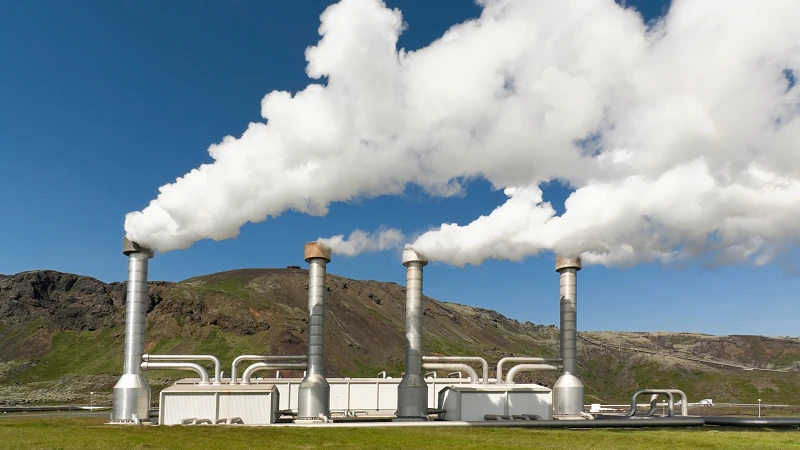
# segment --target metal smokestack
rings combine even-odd
[[[123,242],[123,253],[129,258],[126,306],[126,312],[123,374],[113,389],[113,404],[111,418],[112,422],[134,422],[134,413],[140,422],[149,420],[149,414],[151,398],[151,391],[141,371],[141,357],[144,352],[144,344],[146,323],[148,260],[153,257],[153,252],[125,238]]]
[[[427,260],[421,255],[412,249],[404,249],[402,256],[403,264],[406,268],[406,339],[405,362],[405,374],[398,387],[398,402],[397,417],[403,419],[413,418],[422,419],[427,416],[427,385],[421,373],[422,365],[422,303],[423,267],[427,264]]]
[[[564,419],[579,418],[583,415],[584,387],[577,377],[577,328],[576,324],[577,302],[577,272],[582,267],[580,258],[557,256],[555,268],[560,275],[560,342],[563,371],[553,388],[554,406],[554,417]]]
[[[305,261],[309,263],[309,283],[308,287],[309,329],[307,349],[308,368],[306,374],[299,387],[298,398],[298,420],[321,420],[321,415],[328,419],[330,415],[330,387],[324,376],[324,330],[326,290],[326,265],[331,259],[331,249],[314,241],[305,245]]]

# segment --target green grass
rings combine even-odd
[[[200,284],[195,286],[194,289],[201,292],[214,292],[227,294],[239,298],[249,298],[249,292],[243,284],[242,280],[236,278],[232,278],[209,284]]]
[[[637,448],[660,449],[690,448],[711,449],[783,449],[800,448],[800,433],[789,431],[750,431],[719,429],[569,430],[446,428],[336,428],[316,429],[309,427],[231,427],[223,426],[157,427],[109,426],[102,423],[104,419],[88,418],[13,418],[0,418],[0,447],[10,449],[188,449],[208,448],[245,449],[278,446],[283,449],[327,448],[332,449],[404,449],[408,448],[509,449],[521,448],[568,449],[620,449]]]

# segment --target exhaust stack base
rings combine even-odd
[[[151,389],[142,374],[123,374],[113,389],[113,401],[111,419],[111,423],[134,423],[133,415],[135,414],[140,420],[148,420],[149,416],[151,397]]]
[[[564,373],[558,379],[553,388],[553,417],[560,420],[579,419],[583,419],[582,414],[584,411],[584,387],[581,381],[575,375]]]

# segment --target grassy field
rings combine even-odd
[[[193,427],[141,427],[104,425],[102,418],[90,417],[74,418],[5,416],[0,421],[0,446],[4,449],[189,449],[208,448],[245,449],[271,447],[286,449],[300,449],[319,448],[334,449],[455,448],[463,449],[512,448],[577,449],[620,449],[637,448],[660,449],[690,448],[697,449],[783,449],[800,448],[800,431],[751,431],[704,428],[692,429],[596,430],[556,430],[429,428],[358,428],[318,429],[308,428],[199,426]]]

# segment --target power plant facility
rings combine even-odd
[[[129,258],[124,353],[124,372],[113,390],[112,424],[203,425],[352,425],[399,426],[403,425],[561,427],[581,428],[600,427],[695,426],[713,423],[713,418],[688,416],[688,397],[678,389],[647,388],[634,392],[628,414],[599,414],[596,409],[586,413],[583,387],[577,365],[577,275],[582,266],[580,257],[557,256],[554,265],[560,281],[560,355],[556,359],[532,356],[509,356],[497,360],[493,379],[490,375],[490,364],[485,358],[469,355],[425,355],[423,340],[423,273],[428,259],[409,247],[402,252],[402,263],[406,270],[405,341],[404,371],[401,378],[387,377],[385,371],[371,378],[325,377],[326,276],[332,253],[330,248],[316,241],[305,244],[304,258],[308,266],[308,328],[306,354],[288,355],[240,355],[234,359],[227,375],[216,355],[161,355],[144,353],[148,263],[154,252],[125,238],[122,251]],[[193,377],[181,379],[158,394],[158,410],[151,410],[151,390],[142,373],[148,370],[176,370],[193,372]],[[561,373],[552,389],[538,384],[516,382],[522,372],[550,371]],[[637,397],[649,396],[649,412],[638,413]],[[659,396],[669,405],[660,416],[655,413]],[[304,373],[298,378],[282,377],[282,372]],[[750,420],[735,425],[755,426],[764,424]],[[457,378],[436,375],[440,373],[459,374]],[[213,375],[205,366],[213,363]],[[769,419],[773,427],[780,419]]]
[[[279,446],[290,448],[630,448],[800,448],[800,416],[800,0],[331,0],[311,2],[247,1],[185,2],[17,2],[0,16],[7,49],[9,113],[3,123],[0,245],[0,448],[169,448]]]

